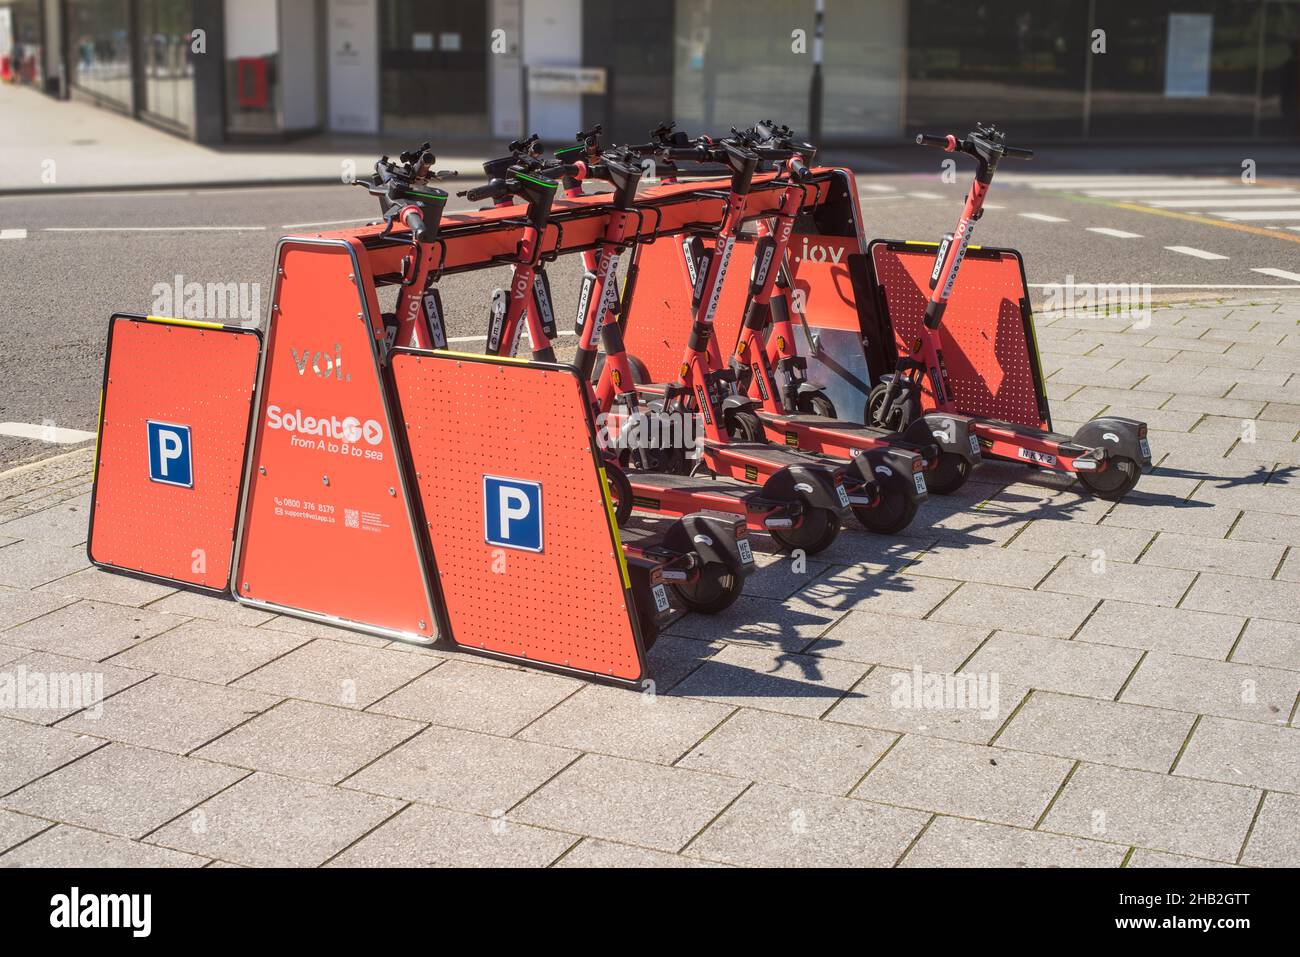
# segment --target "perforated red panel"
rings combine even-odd
[[[208,329],[140,317],[116,316],[112,318],[97,458],[89,552],[93,562],[218,591],[228,587],[234,532],[259,346],[258,336],[249,330]],[[192,488],[151,481],[147,421],[189,428]]]
[[[1018,255],[1007,251],[980,250],[980,255],[969,254],[962,264],[939,329],[943,355],[957,408],[962,413],[1035,427],[1048,427],[1040,416],[1039,394],[1035,382],[1036,348],[1028,337],[1019,301],[1027,297]],[[929,281],[936,250],[930,244],[904,248],[878,241],[871,246],[876,281],[882,286],[899,353],[909,352],[907,344],[920,331],[929,294]]]
[[[644,659],[630,617],[630,600],[620,546],[612,527],[592,449],[594,437],[579,380],[573,370],[445,353],[399,353],[393,357],[392,372],[453,638],[459,644],[504,655],[629,680],[642,676]],[[542,551],[527,551],[488,543],[484,475],[540,483]]]

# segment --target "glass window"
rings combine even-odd
[[[14,73],[18,81],[38,85],[42,82],[43,70],[41,16],[41,5],[38,0],[19,0],[11,6],[11,25],[13,46],[10,51]]]
[[[1300,3],[1268,3],[1265,8],[1264,39],[1262,47],[1263,67],[1261,74],[1260,131],[1264,136],[1300,137]]]
[[[192,16],[190,0],[140,0],[138,7],[138,39],[143,80],[143,110],[186,130],[193,129],[194,83],[190,35]]]
[[[69,80],[71,85],[127,110],[132,108],[132,87],[128,0],[68,0],[68,16]]]
[[[273,0],[224,0],[226,129],[235,134],[260,134],[280,131],[283,125],[280,105],[278,3]]]
[[[391,131],[410,131],[429,136],[487,136],[489,131],[487,65],[488,47],[487,0],[382,0],[380,9],[381,96],[383,129]]]

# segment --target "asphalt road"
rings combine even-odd
[[[0,421],[95,430],[106,322],[113,311],[155,312],[154,286],[176,281],[261,283],[261,311],[268,309],[274,246],[280,235],[337,228],[375,216],[374,200],[360,189],[339,186],[74,194],[0,198]],[[1016,169],[994,183],[985,216],[976,229],[975,242],[1022,250],[1035,296],[1046,283],[1150,283],[1154,300],[1188,296],[1294,296],[1300,288],[1300,179],[1280,177],[1243,187],[1232,169],[1215,176],[1085,173],[1029,174]],[[937,173],[864,173],[858,179],[868,238],[934,239],[953,227],[970,176],[962,167],[955,183],[945,183]],[[481,335],[492,289],[505,283],[504,269],[450,278],[441,287],[452,337]],[[56,454],[71,446],[0,435],[0,468]],[[561,260],[550,269],[560,317],[573,315],[580,269]]]

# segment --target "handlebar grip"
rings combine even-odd
[[[471,202],[477,202],[502,195],[505,185],[504,180],[494,180],[484,185],[459,193]]]
[[[423,242],[427,234],[427,226],[418,208],[411,206],[403,210],[401,216],[402,222],[411,230],[413,238],[418,242]]]
[[[1013,147],[1005,147],[1003,153],[1004,157],[1015,159],[1027,160],[1032,159],[1034,155],[1034,151],[1029,149]]]
[[[956,138],[951,135],[941,136],[921,133],[916,136],[916,143],[920,145],[941,148],[947,151],[953,151],[956,147]]]

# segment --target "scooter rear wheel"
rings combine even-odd
[[[809,508],[804,511],[802,523],[796,528],[782,530],[774,529],[768,530],[771,536],[783,550],[790,551],[800,549],[809,555],[818,553],[829,547],[835,540],[839,533],[841,526],[839,517],[829,510],[820,508]]]
[[[684,607],[694,613],[715,614],[731,606],[742,593],[743,580],[720,562],[708,562],[701,570],[695,582],[673,583],[674,591]]]
[[[798,407],[800,412],[833,419],[837,417],[835,406],[824,392],[819,391],[799,396]]]
[[[970,461],[953,452],[941,451],[937,466],[925,474],[926,484],[929,491],[939,494],[949,494],[956,491],[965,483],[971,472]]]
[[[879,502],[873,507],[863,506],[854,506],[853,510],[856,518],[867,530],[880,534],[896,534],[906,527],[916,515],[919,507],[919,502],[900,491],[882,491]]]
[[[733,441],[750,443],[767,441],[762,422],[755,413],[747,409],[734,409],[727,413],[725,419],[725,426],[730,437]]]
[[[1100,472],[1077,472],[1077,477],[1081,484],[1093,495],[1104,500],[1118,501],[1134,488],[1141,474],[1141,469],[1133,459],[1122,456],[1115,456],[1108,460],[1106,469]]]
[[[606,461],[604,465],[607,487],[614,509],[616,524],[621,527],[625,525],[630,518],[633,508],[633,491],[629,480],[621,467],[611,461]]]

